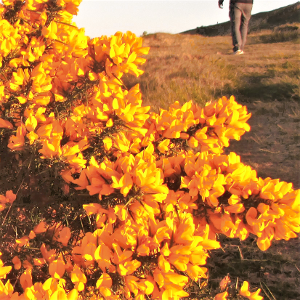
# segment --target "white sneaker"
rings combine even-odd
[[[243,50],[238,50],[234,52],[233,55],[239,55],[244,54]]]

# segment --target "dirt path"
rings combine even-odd
[[[237,95],[238,102],[247,106],[248,110],[252,113],[249,123],[251,127],[251,131],[243,136],[240,141],[232,141],[229,151],[234,151],[241,155],[243,162],[248,164],[257,170],[259,176],[264,177],[279,178],[284,181],[291,182],[294,184],[294,188],[300,188],[300,102],[299,83],[300,73],[299,46],[293,42],[267,44],[251,42],[251,35],[250,38],[250,43],[247,47],[247,54],[243,58],[225,57],[227,61],[235,65],[240,75],[239,82],[232,94]]]
[[[240,155],[244,163],[249,165],[255,169],[260,177],[270,177],[274,179],[279,178],[284,181],[291,182],[294,184],[294,188],[300,188],[300,121],[299,117],[300,107],[300,103],[294,101],[289,103],[285,102],[273,101],[263,102],[258,101],[253,103],[247,103],[248,110],[252,113],[249,123],[251,127],[251,131],[242,136],[241,141],[232,141],[230,147],[226,149],[226,153],[233,151]]]

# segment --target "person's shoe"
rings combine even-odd
[[[238,50],[233,53],[235,55],[239,55],[244,54],[243,50]]]

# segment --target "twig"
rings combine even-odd
[[[22,274],[19,274],[16,281],[15,282],[13,286],[13,289],[15,289],[15,287],[19,279]]]
[[[278,151],[274,151],[276,152],[272,151],[266,149],[260,148],[259,150],[263,152],[271,153],[276,154],[281,152]]]
[[[71,24],[66,23],[61,21],[54,21],[57,23],[69,26],[73,27],[78,29],[79,28]]]
[[[83,232],[85,233],[84,227],[82,221],[81,217],[80,216],[80,221],[82,228]]]
[[[69,45],[65,43],[65,42],[57,40],[58,39],[54,39],[52,40],[63,44],[67,46]]]
[[[12,202],[5,216],[1,226],[3,226],[7,218],[12,206],[14,202]],[[24,177],[16,193],[16,197],[17,196],[20,189],[24,181]]]
[[[244,260],[244,258],[241,250],[239,246],[237,246],[240,254],[241,259]]]
[[[268,298],[268,299],[272,300],[276,300],[276,299],[268,287],[264,282],[260,282],[260,285],[265,294]],[[264,284],[264,286],[265,286],[272,297],[271,299],[270,297],[266,292],[264,289],[262,284]]]

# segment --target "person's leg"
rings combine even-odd
[[[244,50],[245,44],[246,44],[248,29],[249,21],[251,17],[252,4],[244,3],[237,3],[236,5],[240,10],[242,14],[241,28],[240,29],[241,35],[241,39],[240,50]]]
[[[240,9],[234,5],[232,4],[230,4],[230,12],[229,14],[231,22],[231,30],[232,36],[233,50],[235,53],[238,49],[239,51],[242,44],[242,38],[240,30],[241,25],[241,21],[242,13]]]

